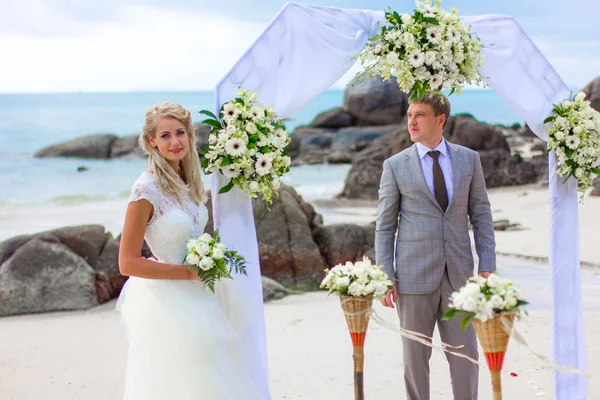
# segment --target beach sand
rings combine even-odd
[[[87,311],[0,318],[0,400],[100,400],[121,398],[126,357],[124,331],[112,302]],[[338,299],[321,292],[311,292],[268,303],[265,308],[267,325],[270,378],[273,399],[346,400],[352,398],[352,347]],[[494,219],[507,219],[524,227],[521,231],[496,232],[497,252],[545,259],[548,253],[549,200],[547,188],[533,185],[512,188],[492,189],[489,193]],[[550,356],[551,303],[549,270],[546,263],[499,255],[498,267],[503,276],[513,279],[532,303],[529,319],[516,325],[536,351]],[[101,223],[117,236],[119,232],[127,201],[116,201],[65,208],[55,207],[32,214],[26,210],[4,217],[0,226],[0,240],[19,234],[36,232],[71,224]],[[366,397],[370,399],[404,399],[401,338],[397,333],[372,323],[367,336],[365,370]],[[505,399],[552,399],[552,373],[526,350],[511,342],[506,360],[503,379]],[[600,333],[600,269],[582,268],[584,316],[590,374],[600,376],[600,344],[593,339]],[[315,201],[315,208],[324,214],[326,223],[348,222],[364,224],[375,220],[375,202],[331,201]],[[592,242],[596,240],[595,231],[600,224],[600,198],[587,197],[580,209],[581,260],[585,262],[600,265],[600,254]],[[432,400],[449,400],[451,391],[447,364],[443,355],[434,352],[431,363]],[[484,367],[480,369],[480,400],[491,399],[490,378]],[[376,305],[376,313],[393,323],[398,323],[395,311]],[[591,379],[588,399],[600,399],[600,382],[596,379]]]
[[[115,301],[86,311],[0,318],[0,398],[4,400],[101,400],[121,398],[126,358],[125,332],[114,309]],[[338,299],[323,292],[309,292],[269,303],[265,306],[271,388],[273,399],[345,400],[353,398],[352,347]],[[551,301],[548,289],[550,276],[546,265],[500,256],[499,268],[504,275],[516,281],[531,302],[529,319],[516,324],[517,329],[526,337],[534,351],[550,355]],[[365,346],[365,377],[366,399],[404,399],[401,337],[397,333],[371,322]],[[504,396],[508,399],[552,399],[552,373],[526,350],[511,342],[506,358],[503,377]],[[593,340],[600,329],[600,275],[590,270],[584,270],[584,315],[590,373],[596,377],[600,374],[600,344]],[[431,400],[450,400],[451,387],[445,357],[434,350],[431,362]],[[485,368],[480,368],[480,400],[492,399],[489,374]],[[397,325],[396,313],[376,303],[375,308],[378,315]],[[591,379],[588,399],[600,398],[600,383]]]

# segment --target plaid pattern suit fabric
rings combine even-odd
[[[479,257],[478,272],[494,272],[496,268],[494,231],[489,202],[486,190],[484,177],[478,152],[448,142],[453,178],[453,196],[445,212],[440,207],[427,186],[421,167],[416,144],[384,161],[379,191],[376,226],[375,247],[377,265],[383,265],[389,277],[397,279],[398,292],[402,294],[428,294],[434,292],[439,286],[447,265],[449,281],[454,289],[458,290],[475,271],[468,226],[469,219],[473,225],[476,250]]]

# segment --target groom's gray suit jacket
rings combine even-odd
[[[469,218],[473,226],[476,249],[479,257],[479,272],[493,272],[496,268],[494,231],[490,208],[482,169],[478,153],[470,149],[447,142],[453,174],[453,195],[450,203],[444,213],[427,186],[421,167],[416,144],[384,161],[379,193],[377,212],[375,246],[377,265],[383,265],[388,276],[397,279],[398,291],[403,294],[428,294],[436,290],[442,279],[446,265],[452,287],[457,291],[475,271],[468,228]]]

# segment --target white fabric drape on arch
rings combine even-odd
[[[251,47],[217,85],[215,93],[215,105],[218,112],[222,104],[233,98],[239,85],[249,90],[256,90],[261,103],[270,104],[276,109],[280,117],[286,117],[299,110],[332,85],[354,64],[350,58],[361,50],[369,37],[376,33],[379,22],[384,18],[384,12],[349,10],[287,3]],[[243,340],[242,346],[248,355],[248,371],[252,371],[255,384],[269,398],[265,328],[257,241],[251,202],[244,194],[235,188],[226,194],[217,195],[218,190],[228,182],[221,174],[212,174],[212,191],[214,226],[219,229],[223,242],[232,247],[245,257],[248,263],[248,275],[226,283],[228,289],[243,299],[244,324],[238,317],[231,318],[240,322]],[[233,308],[230,314],[239,315]]]
[[[353,64],[351,57],[360,51],[369,37],[377,32],[379,24],[385,21],[384,11],[352,10],[287,3],[250,48],[216,86],[215,103],[217,109],[231,99],[240,85],[249,90],[256,90],[262,103],[274,105],[281,117],[289,116],[300,109],[336,82]],[[568,97],[570,91],[528,36],[512,17],[491,15],[462,18],[482,39],[483,44],[495,46],[486,48],[483,74],[492,88],[523,118],[537,135],[547,139],[542,121],[549,115],[553,104]],[[582,370],[586,369],[585,343],[583,335],[579,264],[579,247],[576,185],[573,179],[562,186],[555,175],[555,159],[553,153],[550,158],[550,182],[551,204],[550,262],[554,300],[553,343],[553,358],[555,362]],[[215,173],[212,178],[212,189],[214,224],[220,231],[223,241],[245,256],[249,265],[248,278],[239,278],[227,284],[244,300],[244,312],[252,323],[244,327],[245,347],[254,349],[251,362],[254,367],[256,384],[268,395],[266,344],[258,252],[251,202],[237,188],[224,195],[216,195],[227,180]],[[583,375],[555,374],[555,399],[560,400],[582,400],[586,398],[587,380]]]

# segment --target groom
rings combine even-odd
[[[463,332],[458,318],[442,322],[442,317],[448,309],[450,295],[464,285],[475,271],[468,228],[469,220],[473,226],[476,249],[479,257],[478,274],[486,277],[496,269],[493,223],[479,156],[477,152],[448,142],[443,138],[443,131],[450,113],[450,102],[443,94],[427,93],[420,101],[412,100],[408,110],[408,128],[414,145],[384,161],[378,200],[375,245],[377,264],[383,265],[388,276],[397,280],[393,290],[381,301],[384,306],[393,308],[396,303],[401,327],[432,337],[436,323],[442,341],[453,346],[463,346],[459,351],[474,359],[478,358],[476,335],[472,326]],[[430,400],[429,362],[432,349],[420,343],[403,338],[404,378],[408,400]],[[478,388],[478,366],[460,357],[447,355],[455,400],[476,400]]]

